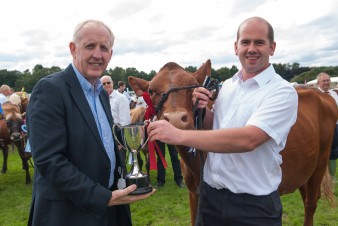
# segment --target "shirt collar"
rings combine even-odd
[[[78,71],[73,63],[72,62],[72,66],[78,79],[83,90],[85,92],[89,93],[94,92],[94,90],[98,91],[94,93],[96,93],[99,94],[103,88],[103,86],[99,78],[94,85],[94,86],[84,78],[84,76]]]
[[[270,64],[270,66],[266,69],[252,78],[251,78],[246,81],[254,81],[259,85],[257,86],[261,87],[266,84],[272,79],[272,75],[275,75],[276,73],[272,64]],[[232,79],[233,79],[233,82],[239,79],[243,80],[242,79],[242,70],[241,70],[235,74]]]

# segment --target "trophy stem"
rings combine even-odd
[[[139,175],[140,171],[140,170],[137,157],[137,151],[133,150],[132,152],[133,160],[133,164],[132,168],[131,175],[135,176]]]

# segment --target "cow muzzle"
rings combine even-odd
[[[193,120],[191,115],[190,117],[186,111],[176,111],[174,112],[164,112],[162,118],[163,119],[167,121],[176,127],[182,129],[192,129],[193,127]]]

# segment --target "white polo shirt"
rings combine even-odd
[[[336,103],[338,107],[338,96],[336,92],[332,90],[328,90],[328,94],[333,97],[336,102]],[[324,92],[319,86],[318,89],[322,92]],[[336,124],[338,124],[338,120],[337,119]]]
[[[226,188],[235,193],[246,193],[256,195],[265,195],[269,194],[277,189],[281,181],[282,172],[280,166],[282,162],[282,158],[279,152],[284,148],[288,134],[297,117],[298,101],[298,96],[294,88],[285,80],[276,73],[272,65],[255,77],[243,82],[242,78],[241,71],[232,77],[224,82],[214,106],[214,120],[213,129],[232,128],[244,127],[248,125],[253,125],[265,131],[272,138],[251,152],[226,154],[209,152],[204,169],[204,181],[213,187],[219,189]]]
[[[122,125],[122,126],[129,125],[131,122],[130,111],[129,102],[125,95],[124,95],[120,93],[116,90],[112,90],[114,91],[109,95],[109,97],[111,108],[112,116],[114,120],[114,123],[118,123]]]

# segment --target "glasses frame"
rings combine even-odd
[[[112,83],[110,82],[103,82],[102,85],[105,86],[106,84],[110,85]]]

